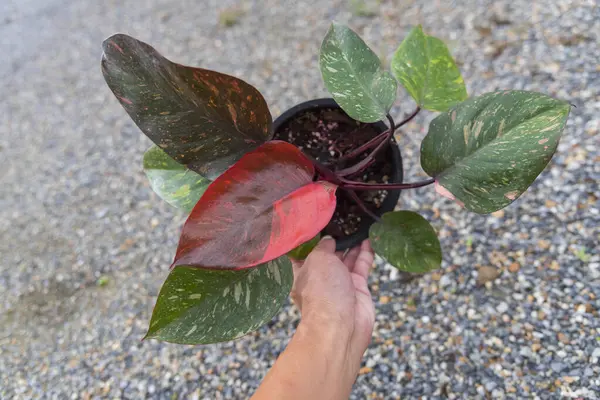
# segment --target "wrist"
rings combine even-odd
[[[310,318],[303,318],[286,349],[280,356],[255,395],[256,399],[268,399],[275,398],[298,399],[319,398],[337,400],[348,399],[360,367],[361,357],[357,357],[352,351],[351,336],[346,329],[341,329],[333,324],[323,323],[316,319]]]
[[[336,348],[339,353],[348,348],[350,345],[352,334],[351,330],[343,324],[337,323],[318,316],[302,317],[294,336],[300,340],[310,342],[315,346],[323,349]]]
[[[354,329],[353,324],[349,323],[347,318],[332,315],[319,311],[309,312],[305,308],[302,313],[302,318],[298,328],[301,333],[314,338],[319,338],[325,343],[332,341],[337,344],[337,346],[349,344]]]
[[[302,314],[302,318],[297,331],[300,337],[305,337],[310,338],[310,341],[322,347],[329,348],[343,349],[351,362],[355,362],[358,371],[363,356],[370,342],[371,331],[367,336],[357,331],[353,321],[353,316],[345,316],[329,312],[324,312],[320,309],[314,309],[310,312],[304,308]]]
[[[300,349],[310,360],[310,367],[315,375],[312,381],[316,387],[320,387],[319,391],[324,398],[339,399],[345,399],[349,397],[352,387],[359,371],[363,353],[358,354],[353,350],[352,335],[347,328],[331,323],[324,323],[320,320],[311,318],[307,320],[303,318],[298,327],[290,345],[297,350]]]
[[[312,348],[315,354],[322,354],[331,366],[337,366],[334,370],[344,371],[353,383],[360,367],[366,347],[362,344],[357,342],[354,330],[354,325],[350,326],[344,318],[335,318],[319,314],[309,315],[303,316],[294,336],[300,342],[305,343]]]

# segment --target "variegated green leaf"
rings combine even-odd
[[[396,98],[397,83],[390,73],[382,69],[380,60],[377,56],[356,33],[346,26],[333,22],[323,41],[320,52],[320,67],[325,85],[335,100],[349,116],[357,120],[368,123],[374,122],[384,119]]]
[[[466,99],[467,93],[463,79],[446,45],[440,39],[424,34],[420,25],[413,29],[401,44],[394,54],[391,65],[392,72],[418,104],[425,109],[437,111],[445,111],[453,105]]]
[[[161,288],[146,337],[174,343],[189,344],[206,344],[236,339],[255,330],[272,319],[282,305],[289,294],[293,283],[293,274],[290,260],[285,255],[279,258],[253,268],[240,270],[215,270],[178,266],[173,269]]]
[[[211,182],[197,173],[188,169],[174,160],[157,146],[153,146],[144,154],[144,170],[150,182],[152,189],[164,200],[173,206],[181,209],[189,213],[193,208]]]
[[[421,147],[421,165],[428,174],[436,179],[436,190],[441,194],[456,200],[469,210],[479,213],[490,213],[507,206],[525,191],[546,166],[556,149],[570,110],[570,104],[557,100],[543,94],[525,91],[498,91],[471,98],[433,120]]]
[[[425,218],[414,212],[408,211],[397,211],[385,213],[380,221],[375,223],[371,226],[369,234],[370,241],[374,251],[392,265],[403,271],[417,273],[424,273],[440,267],[442,258],[441,249],[438,239],[434,230]]]

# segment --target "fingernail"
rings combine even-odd
[[[332,239],[333,239],[333,237],[329,235],[325,235],[327,236],[323,236],[321,239],[321,240]]]

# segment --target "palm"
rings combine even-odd
[[[357,341],[365,346],[369,343],[374,322],[374,308],[367,282],[368,276],[374,257],[373,252],[368,241],[364,241],[360,247],[356,247],[344,254],[340,252],[334,253],[335,243],[332,239],[330,243],[318,247],[309,257],[305,263],[295,262],[294,267],[295,276],[293,294],[294,299],[304,315],[304,308],[308,307],[324,314],[326,318],[339,318],[341,323],[349,325]]]

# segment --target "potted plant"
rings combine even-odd
[[[253,331],[271,319],[288,296],[293,280],[290,257],[304,258],[323,232],[337,236],[341,248],[352,246],[368,235],[375,252],[401,271],[422,273],[441,267],[441,248],[434,230],[422,216],[409,210],[393,211],[401,190],[433,185],[436,191],[475,213],[490,213],[507,206],[522,194],[545,167],[555,151],[570,110],[569,104],[535,92],[503,90],[468,98],[462,76],[443,41],[425,34],[420,26],[414,28],[396,50],[391,63],[391,73],[383,69],[377,55],[348,27],[333,23],[322,44],[319,64],[326,87],[335,101],[324,99],[301,105],[283,114],[274,124],[263,96],[253,87],[240,79],[213,71],[176,64],[161,56],[154,48],[127,35],[116,34],[103,43],[102,71],[109,87],[140,129],[156,144],[144,155],[144,167],[154,191],[169,203],[190,213],[185,223],[170,272],[158,297],[146,337],[177,343],[195,344],[232,340]],[[442,112],[431,123],[421,146],[421,166],[431,179],[402,184],[402,161],[393,134],[421,110]],[[398,81],[418,105],[399,123],[388,114],[396,97]]]

